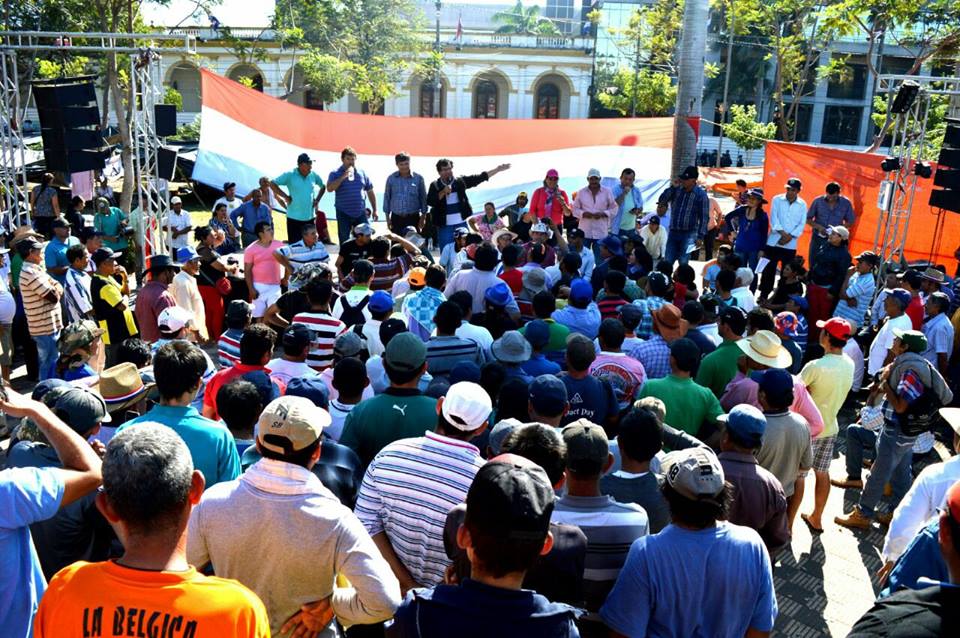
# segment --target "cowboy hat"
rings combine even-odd
[[[132,406],[145,397],[155,384],[152,382],[145,385],[135,364],[126,362],[104,370],[100,375],[98,383],[94,387],[100,394],[106,403],[110,412],[116,412]]]
[[[662,336],[665,341],[670,342],[676,339],[683,337],[687,332],[689,324],[686,320],[682,319],[681,312],[674,304],[667,303],[651,313],[654,327],[658,333]]]
[[[12,247],[21,240],[28,238],[33,238],[41,241],[45,239],[42,234],[38,233],[29,225],[23,225],[16,228],[10,241],[8,246]]]
[[[783,347],[780,338],[773,332],[766,330],[761,330],[750,337],[738,340],[736,344],[746,355],[758,363],[771,368],[786,368],[792,364],[792,357],[787,349]]]

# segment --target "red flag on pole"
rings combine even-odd
[[[458,20],[455,38],[458,41],[462,41],[463,31],[461,17],[462,19],[462,13],[458,15]]]

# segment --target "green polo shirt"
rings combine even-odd
[[[286,187],[290,197],[290,202],[287,208],[287,218],[299,221],[311,221],[315,220],[313,202],[315,195],[314,185],[322,189],[325,183],[317,174],[311,171],[304,177],[297,168],[279,176],[273,181],[278,185]]]
[[[437,423],[436,399],[424,396],[419,390],[401,389],[390,387],[384,393],[362,401],[353,408],[347,416],[339,443],[353,449],[366,467],[381,450],[389,444],[400,439],[424,436],[425,432],[434,430]]]
[[[544,352],[553,351],[565,351],[566,347],[566,341],[570,333],[569,327],[558,323],[553,318],[543,319],[548,325],[549,329],[549,342],[543,350]],[[525,326],[518,331],[523,334],[525,330]]]
[[[715,351],[702,358],[696,378],[696,384],[709,388],[718,399],[722,396],[727,385],[737,373],[737,362],[743,351],[737,346],[735,341],[724,341]]]
[[[639,398],[651,396],[663,400],[666,409],[664,422],[689,434],[696,437],[704,422],[714,422],[724,411],[717,398],[709,389],[696,383],[691,378],[680,378],[672,374],[662,378],[648,380],[643,386]]]

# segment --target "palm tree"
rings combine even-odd
[[[553,21],[540,16],[540,6],[535,5],[525,9],[521,0],[517,0],[516,4],[511,10],[499,12],[492,16],[493,21],[502,24],[495,32],[501,34],[536,35],[559,35],[560,31]]]

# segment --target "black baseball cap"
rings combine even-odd
[[[381,322],[378,333],[381,343],[385,345],[388,344],[392,337],[403,332],[407,332],[408,330],[406,323],[399,319],[392,317]]]
[[[228,321],[234,322],[249,319],[252,313],[252,307],[250,303],[241,299],[234,299],[227,305],[226,317]]]
[[[225,191],[230,188],[236,186],[236,182],[228,181],[223,184],[223,186],[222,190]]]
[[[555,499],[554,491],[544,470],[532,462],[512,454],[505,454],[495,458],[480,468],[473,481],[466,497],[467,514],[466,519],[471,527],[491,536],[510,540],[535,542],[543,540],[548,532]]]
[[[312,164],[312,160],[308,154],[306,153],[302,153],[298,156],[297,161],[298,165],[304,163],[308,163]]]
[[[97,267],[109,259],[117,259],[122,256],[122,253],[118,252],[106,247],[102,247],[94,251],[90,258]]]
[[[298,348],[301,350],[311,343],[312,336],[310,331],[305,324],[293,323],[284,332],[282,338],[282,343],[283,347]]]
[[[699,176],[699,172],[696,166],[691,165],[683,169],[678,178],[682,180],[689,179],[697,179]]]

